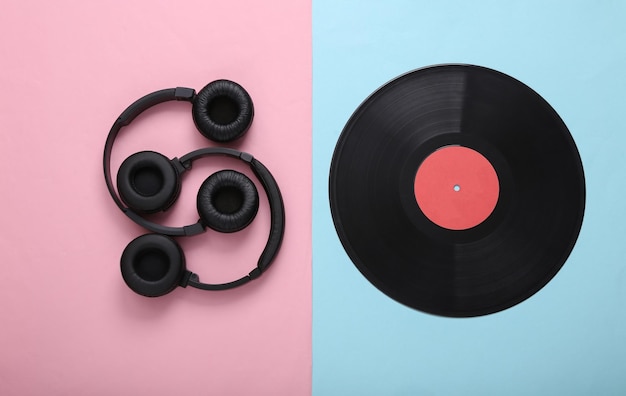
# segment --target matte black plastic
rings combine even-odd
[[[121,113],[117,122],[122,126],[126,126],[136,118],[140,114],[150,108],[158,104],[168,101],[176,100],[176,88],[170,88],[157,91],[144,96],[133,103]]]
[[[176,100],[183,101],[193,101],[194,98],[196,94],[194,89],[190,88],[182,87],[176,87],[174,95]]]
[[[285,216],[284,205],[281,193],[277,184],[273,176],[265,166],[254,158],[251,163],[252,168],[264,187],[267,194],[271,212],[271,220],[269,240],[258,261],[258,267],[262,272],[269,266],[280,248],[284,234],[285,222]]]

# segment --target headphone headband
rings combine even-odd
[[[257,267],[247,275],[237,280],[231,282],[220,284],[208,284],[200,282],[198,275],[194,273],[187,271],[182,280],[180,284],[183,288],[189,286],[195,288],[203,290],[215,291],[226,290],[234,288],[242,285],[247,283],[252,280],[257,278],[261,275],[262,271]]]

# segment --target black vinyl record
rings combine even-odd
[[[394,79],[376,91],[358,107],[341,133],[332,160],[329,183],[330,205],[336,230],[347,253],[360,272],[375,286],[396,301],[423,312],[452,317],[480,316],[504,310],[527,299],[548,283],[562,267],[572,250],[581,228],[585,202],[585,185],[582,163],[575,144],[565,124],[551,106],[528,86],[500,72],[474,65],[439,65],[416,70]],[[464,182],[454,183],[457,176]]]

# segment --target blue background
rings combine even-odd
[[[313,395],[433,395],[624,394],[626,387],[626,272],[624,253],[626,230],[625,134],[626,92],[626,1],[509,2],[314,0],[313,7],[313,168],[314,172],[313,245]],[[356,269],[343,250],[334,229],[328,203],[328,174],[332,153],[339,134],[353,111],[371,92],[389,80],[412,69],[438,63],[470,63],[489,67],[513,76],[533,88],[551,104],[567,124],[579,148],[586,174],[587,202],[584,223],[578,242],[565,266],[547,286],[525,302],[502,312],[480,318],[456,319],[433,316],[404,307],[377,290]]]

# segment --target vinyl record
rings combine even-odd
[[[346,252],[359,270],[373,285],[398,302],[424,312],[451,317],[480,316],[504,310],[527,299],[548,283],[562,267],[574,247],[582,224],[585,200],[585,185],[582,163],[575,144],[565,124],[551,106],[528,86],[500,72],[474,65],[440,65],[417,70],[398,77],[376,91],[358,107],[341,133],[332,160],[329,183],[330,204],[335,227]]]

